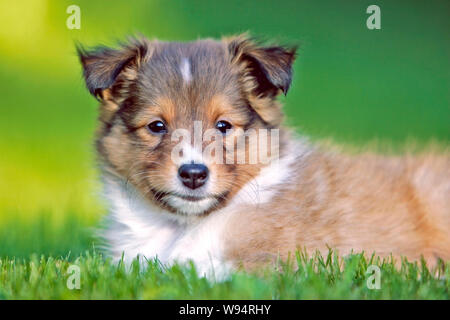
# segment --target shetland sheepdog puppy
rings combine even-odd
[[[264,45],[244,35],[215,40],[208,39],[185,43],[140,39],[130,39],[118,48],[97,47],[92,49],[77,47],[87,88],[100,102],[96,147],[103,177],[105,195],[109,204],[108,227],[102,232],[112,258],[130,261],[137,257],[148,259],[158,258],[164,264],[193,261],[200,275],[222,280],[235,268],[253,269],[281,258],[286,259],[297,250],[327,253],[330,247],[345,255],[352,252],[375,253],[381,257],[404,256],[411,260],[424,258],[432,266],[437,259],[450,260],[450,158],[447,151],[400,156],[384,156],[371,153],[349,154],[315,144],[282,126],[282,110],[276,96],[288,92],[292,77],[292,66],[296,56],[296,48]]]

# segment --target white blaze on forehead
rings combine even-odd
[[[192,77],[191,70],[191,66],[189,61],[187,58],[183,58],[181,61],[180,68],[181,73],[184,81],[187,83],[191,81]]]

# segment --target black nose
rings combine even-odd
[[[178,173],[180,179],[184,185],[192,189],[198,188],[204,185],[208,178],[208,169],[205,165],[201,164],[184,164],[179,168]]]

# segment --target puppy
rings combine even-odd
[[[328,252],[329,247],[337,249],[340,254],[362,251],[383,256],[405,256],[412,261],[423,257],[432,265],[438,258],[450,260],[450,160],[448,153],[398,157],[368,154],[350,155],[316,145],[282,127],[282,110],[276,96],[287,93],[292,80],[292,67],[296,54],[295,48],[262,45],[244,35],[214,41],[209,39],[186,43],[166,42],[132,39],[117,49],[101,47],[90,50],[78,48],[87,88],[100,101],[99,122],[96,143],[109,208],[108,227],[103,234],[112,257],[129,261],[138,256],[147,259],[157,258],[163,263],[193,261],[200,275],[221,279],[236,268],[252,269],[279,258],[284,259],[297,250]]]

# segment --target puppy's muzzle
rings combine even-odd
[[[191,163],[193,164],[185,164],[180,167],[178,171],[178,176],[182,183],[187,187],[191,189],[195,189],[200,187],[204,185],[208,179],[209,174],[209,170],[205,165],[201,164],[197,164]]]

